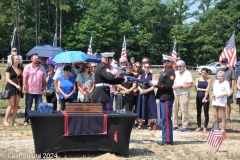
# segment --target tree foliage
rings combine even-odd
[[[5,58],[10,51],[10,45],[13,33],[14,27],[18,26],[20,41],[21,55],[23,56],[32,48],[37,44],[51,44],[56,30],[58,37],[58,45],[61,40],[61,47],[68,50],[78,50],[87,51],[89,40],[92,34],[93,40],[92,47],[94,52],[114,51],[116,59],[120,57],[123,39],[124,34],[126,38],[128,57],[133,56],[140,61],[142,57],[148,57],[153,64],[158,64],[162,54],[166,54],[170,55],[172,50],[174,39],[177,40],[178,53],[182,59],[186,61],[187,65],[205,64],[218,60],[220,54],[227,42],[233,32],[235,31],[237,50],[240,38],[239,32],[240,22],[240,1],[232,0],[199,0],[199,11],[195,12],[190,12],[190,7],[198,0],[104,0],[47,0],[43,1],[37,0],[15,0],[17,1],[2,0],[0,3],[0,42],[1,48],[0,53],[0,57]],[[187,18],[197,16],[198,21],[190,23],[186,23]],[[62,20],[61,39],[60,38],[60,19]]]

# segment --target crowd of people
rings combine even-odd
[[[178,119],[179,107],[181,111],[182,122],[181,131],[184,132],[188,131],[189,119],[189,112],[190,89],[195,85],[196,95],[196,110],[197,114],[196,119],[197,125],[196,132],[207,132],[209,119],[209,107],[212,100],[215,121],[218,125],[222,122],[221,130],[222,134],[226,129],[226,123],[230,121],[232,97],[235,88],[236,78],[234,70],[228,67],[226,58],[221,61],[221,69],[217,70],[216,78],[212,87],[212,80],[208,76],[209,71],[206,67],[201,70],[201,76],[197,77],[194,85],[191,73],[186,68],[185,62],[179,58],[175,61],[171,56],[163,55],[162,61],[163,69],[159,76],[154,75],[148,58],[142,58],[142,62],[135,62],[135,58],[131,57],[129,61],[123,57],[119,58],[119,63],[113,60],[113,52],[102,53],[102,60],[100,64],[86,62],[69,64],[65,63],[61,64],[58,68],[52,64],[46,65],[46,57],[39,57],[37,53],[31,55],[31,63],[23,67],[22,61],[22,57],[16,54],[16,48],[12,48],[12,54],[8,56],[8,60],[6,72],[6,89],[10,89],[9,102],[3,123],[4,126],[10,126],[8,121],[10,113],[12,112],[12,126],[17,126],[16,119],[20,99],[25,95],[25,115],[24,126],[29,126],[29,121],[28,112],[32,107],[33,100],[35,100],[35,110],[37,110],[39,105],[43,100],[44,95],[47,102],[53,104],[53,110],[58,110],[57,104],[60,104],[59,110],[66,110],[66,102],[92,103],[97,102],[102,103],[102,111],[111,111],[121,109],[134,112],[138,115],[134,126],[138,129],[143,129],[152,130],[152,123],[153,118],[157,120],[156,124],[162,127],[162,140],[161,145],[169,144],[173,144],[173,131],[179,129]],[[148,81],[153,83],[147,83],[129,82],[126,78],[126,76]],[[203,107],[205,121],[202,129],[201,120],[201,113]],[[236,87],[240,91],[240,80],[238,80]],[[240,95],[236,103],[240,105]]]

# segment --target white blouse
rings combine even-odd
[[[231,95],[230,86],[229,82],[227,81],[226,80],[221,83],[219,83],[219,80],[215,80],[213,87],[213,92],[212,92],[215,96],[215,99],[213,96],[212,105],[215,106],[219,106],[226,107],[227,101],[227,96],[225,96],[221,98],[216,98],[217,97],[220,95],[225,94],[227,93],[229,97]]]

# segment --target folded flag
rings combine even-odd
[[[134,77],[129,76],[125,76],[125,77],[127,80],[127,82],[132,82],[143,83],[147,83],[150,81],[148,80],[139,79]]]

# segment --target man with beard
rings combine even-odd
[[[235,85],[236,75],[234,69],[227,66],[228,64],[228,60],[227,58],[223,58],[221,62],[221,68],[220,68],[217,70],[215,78],[217,79],[217,75],[219,71],[223,71],[224,72],[224,76],[225,80],[229,82],[231,91],[231,95],[227,97],[227,122],[231,121],[230,120],[231,109],[231,105],[233,102],[234,87]]]
[[[121,57],[119,60],[119,65],[121,65],[117,67],[117,69],[120,76],[121,73],[125,73],[126,69],[125,68],[127,61],[128,60],[124,57]]]
[[[43,66],[39,64],[39,58],[37,53],[31,55],[31,61],[33,62],[27,65],[26,65],[23,71],[23,93],[26,94],[26,98],[25,102],[26,104],[25,113],[25,117],[24,126],[28,126],[29,122],[29,120],[28,111],[31,110],[33,99],[35,99],[35,110],[38,110],[38,106],[42,101],[42,91],[46,92],[45,91],[46,83],[46,78],[45,71]]]
[[[95,73],[95,88],[91,95],[91,99],[96,102],[101,102],[102,104],[102,110],[105,111],[113,111],[113,108],[109,104],[111,100],[110,97],[110,84],[120,84],[124,82],[126,80],[122,77],[119,77],[112,74],[110,70],[111,64],[113,58],[114,52],[107,52],[100,54],[102,55],[102,59],[100,64],[97,67]]]

